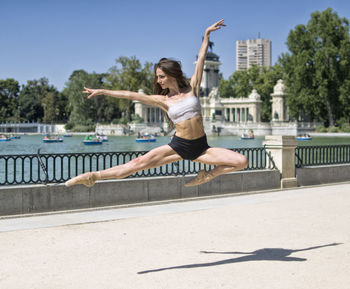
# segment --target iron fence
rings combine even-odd
[[[295,154],[295,163],[297,168],[304,166],[315,166],[324,165],[341,164],[350,163],[350,145],[327,145],[323,146],[300,146],[296,147]]]
[[[73,177],[85,172],[103,170],[114,166],[123,164],[146,153],[146,151],[122,152],[81,153],[40,154],[40,149],[37,154],[15,155],[0,155],[0,185],[40,184],[41,183],[62,183]],[[182,160],[177,162],[165,165],[152,169],[142,170],[130,176],[130,178],[164,176],[192,174],[196,173],[203,169],[210,170],[213,166],[187,160]],[[245,148],[231,149],[237,152],[246,155],[249,161],[246,170],[275,169],[275,165],[269,153],[262,147],[260,148]]]

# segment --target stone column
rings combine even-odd
[[[155,112],[155,108],[153,106],[151,109],[152,113],[152,117],[151,121],[153,124],[156,120]]]
[[[161,109],[157,108],[156,109],[156,122],[159,123],[160,121],[160,115],[159,110]]]
[[[278,135],[274,136],[265,136],[265,140],[263,143],[267,151],[270,152],[275,164],[277,168],[281,174],[281,188],[288,188],[297,186],[297,181],[295,175],[295,150],[297,143],[295,136],[281,136]]]

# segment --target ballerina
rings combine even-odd
[[[101,171],[84,173],[67,181],[66,186],[81,184],[90,187],[98,180],[117,179],[124,178],[139,171],[157,167],[184,159],[216,166],[211,171],[201,170],[196,177],[185,185],[189,187],[205,183],[222,174],[244,169],[248,163],[247,157],[243,155],[228,149],[209,146],[204,129],[199,98],[200,86],[207,52],[209,44],[209,37],[212,32],[220,29],[225,26],[224,20],[220,20],[206,29],[200,49],[195,70],[189,83],[183,74],[180,62],[163,57],[154,67],[154,95],[149,95],[123,90],[113,90],[84,88],[83,93],[89,94],[88,99],[100,95],[105,95],[113,97],[139,101],[145,104],[160,108],[165,114],[176,131],[170,143],[153,149],[145,154],[126,163]]]

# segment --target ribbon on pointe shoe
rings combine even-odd
[[[68,187],[79,184],[82,184],[88,187],[92,187],[95,183],[96,180],[93,173],[92,172],[88,172],[75,177],[65,182],[65,185]]]
[[[186,187],[196,186],[202,184],[203,184],[210,181],[210,180],[215,177],[209,172],[204,170],[201,170],[195,178],[191,181],[185,184]]]

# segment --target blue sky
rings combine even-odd
[[[322,11],[330,7],[340,16],[350,20],[350,0],[344,0],[285,0],[281,1],[273,0],[253,0],[249,1],[223,0],[202,1],[180,0],[171,1],[145,0],[57,0],[0,0],[0,79],[13,78],[23,84],[30,80],[47,77],[50,84],[61,90],[74,70],[83,69],[90,73],[95,72],[99,73],[106,72],[112,67],[119,56],[135,56],[143,63],[147,61],[155,63],[162,57],[171,57],[181,61],[186,75],[190,78],[194,69],[194,62],[200,46],[203,34],[207,26],[223,18],[228,26],[211,34],[211,39],[214,43],[213,52],[218,54],[222,63],[220,70],[227,79],[235,70],[235,41],[256,38],[260,36],[272,40],[272,64],[276,62],[280,54],[288,51],[285,43],[290,30],[299,24],[306,24],[310,18],[311,13],[317,10]]]

